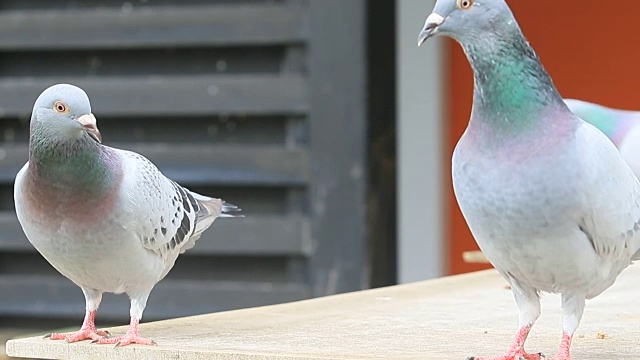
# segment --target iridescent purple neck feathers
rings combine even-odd
[[[36,129],[32,129],[28,170],[24,191],[29,193],[28,199],[37,199],[37,208],[44,212],[60,212],[64,215],[76,214],[91,217],[105,208],[117,191],[122,179],[122,165],[116,153],[111,149],[95,142],[88,134],[73,140],[65,140],[41,137],[42,133]]]

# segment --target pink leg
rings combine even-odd
[[[531,329],[532,325],[528,325],[520,329],[516,335],[513,343],[504,355],[497,356],[491,357],[470,357],[466,360],[518,360],[522,359],[531,360],[541,360],[541,354],[529,354],[525,352],[524,348],[524,344],[526,340]]]
[[[573,337],[565,332],[563,335],[563,338],[558,352],[556,356],[550,359],[551,360],[571,360],[570,351],[570,349],[572,338]]]
[[[138,328],[139,320],[132,316],[129,328],[126,334],[124,335],[112,338],[106,338],[98,339],[94,341],[100,344],[114,344],[117,346],[125,346],[131,344],[156,345],[155,341],[148,339],[140,337]]]
[[[53,340],[65,340],[70,343],[89,339],[96,340],[105,338],[110,335],[108,331],[98,330],[96,329],[95,322],[96,310],[91,311],[87,311],[82,325],[80,330],[76,332],[64,333],[53,333],[45,335],[45,338],[50,338]]]

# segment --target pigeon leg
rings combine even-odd
[[[149,295],[150,291],[146,291],[144,295],[133,297],[131,299],[131,307],[130,311],[131,319],[129,328],[126,334],[121,336],[110,338],[104,338],[93,341],[101,344],[114,344],[117,346],[125,346],[131,344],[156,345],[155,341],[146,338],[142,338],[139,333],[138,326]]]
[[[470,357],[466,360],[518,360],[522,359],[529,360],[538,360],[542,359],[542,354],[528,354],[524,349],[524,344],[533,325],[540,315],[540,302],[537,292],[531,288],[523,286],[513,279],[509,278],[514,296],[519,312],[519,329],[511,346],[504,355],[489,357]]]
[[[45,336],[45,338],[49,338],[53,340],[65,340],[70,343],[89,339],[96,340],[104,338],[109,335],[109,331],[97,330],[95,323],[95,318],[98,307],[101,301],[102,295],[100,292],[93,290],[88,290],[83,288],[82,290],[85,296],[86,302],[86,312],[82,326],[79,331],[67,333],[52,333]]]
[[[584,311],[585,301],[585,296],[576,294],[562,294],[563,324],[563,338],[560,346],[557,355],[549,360],[571,360],[570,349],[572,338],[575,331],[578,327]]]

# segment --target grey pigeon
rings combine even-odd
[[[611,139],[618,149],[637,177],[640,177],[640,111],[632,111],[615,109],[584,101],[573,99],[565,99],[565,102],[573,113],[585,121],[590,123],[595,126]]]
[[[82,327],[78,332],[48,334],[51,339],[65,339],[69,342],[91,339],[101,344],[154,344],[151,340],[139,336],[138,325],[151,290],[172,268],[179,254],[194,246],[195,242],[217,217],[233,216],[226,214],[240,209],[219,199],[206,197],[189,191],[166,177],[148,160],[139,154],[102,145],[101,139],[88,97],[82,89],[71,85],[59,84],[46,89],[35,102],[30,123],[29,162],[16,175],[14,195],[17,215],[24,232],[31,243],[54,268],[81,288],[86,300],[86,313]],[[108,337],[108,332],[97,330],[94,320],[104,292],[127,293],[131,301],[129,329],[124,336]]]
[[[640,257],[640,184],[611,141],[601,132],[571,113],[533,50],[528,43],[504,0],[437,0],[433,13],[429,15],[418,38],[419,45],[435,34],[448,35],[461,44],[473,69],[475,83],[472,111],[468,127],[456,147],[453,157],[453,184],[456,197],[463,214],[479,246],[493,265],[511,285],[519,313],[519,327],[513,343],[504,355],[482,359],[540,359],[540,354],[525,353],[524,344],[532,326],[540,314],[539,293],[546,292],[561,293],[563,315],[563,337],[555,360],[569,360],[571,341],[582,317],[586,300],[595,297],[611,286],[619,274],[636,258]]]

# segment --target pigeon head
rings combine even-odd
[[[553,124],[555,116],[548,116],[551,112],[564,113],[568,111],[551,78],[540,62],[537,55],[524,36],[505,0],[437,0],[433,11],[427,18],[418,38],[418,46],[436,34],[440,34],[454,38],[462,47],[474,72],[474,93],[471,122],[478,121],[484,124],[494,133],[507,134],[503,139],[518,133],[527,132]],[[573,121],[567,121],[563,126],[573,126]]]
[[[504,0],[437,0],[433,11],[427,18],[423,28],[418,37],[418,46],[422,45],[425,41],[437,34],[445,35],[456,39],[462,42],[465,37],[472,36],[481,36],[484,34],[494,32],[498,29],[504,27],[513,27],[515,21],[511,12],[508,6]]]
[[[43,91],[36,101],[32,112],[31,123],[32,129],[36,127],[47,130],[43,133],[47,136],[57,138],[50,140],[66,141],[80,138],[87,135],[97,142],[101,143],[101,135],[97,127],[95,116],[91,112],[91,107],[89,99],[86,93],[78,87],[67,84],[58,84],[50,87]]]

